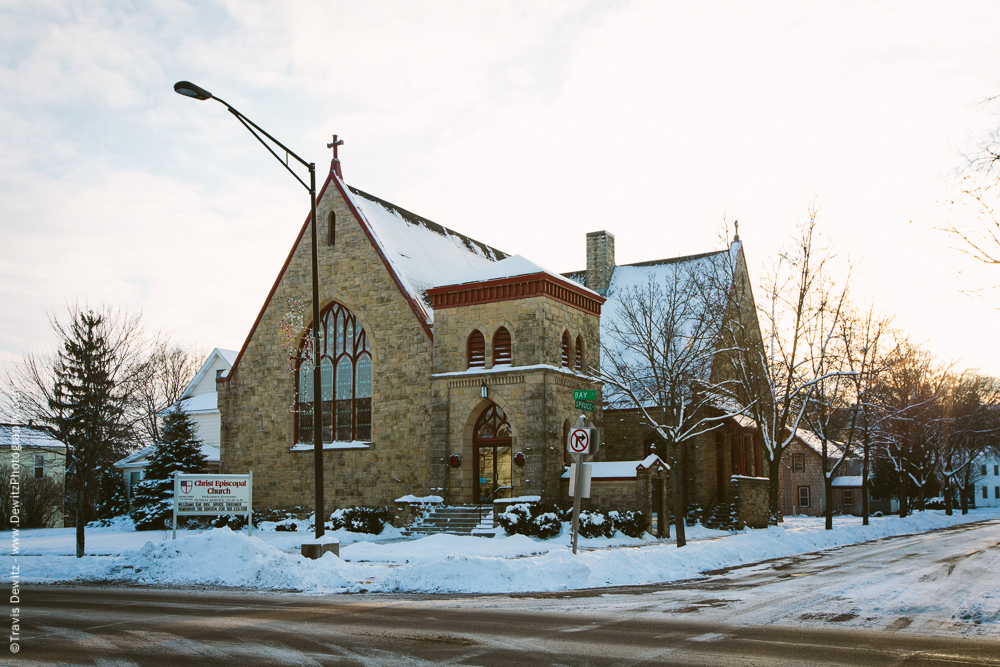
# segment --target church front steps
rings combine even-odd
[[[458,506],[443,506],[432,509],[430,513],[401,532],[407,536],[424,536],[434,534],[473,535],[487,537],[493,537],[493,518],[492,507],[484,507],[481,518],[478,506],[474,505],[460,505]]]

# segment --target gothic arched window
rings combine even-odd
[[[562,336],[561,357],[561,367],[570,367],[570,337],[568,331],[564,331]]]
[[[511,337],[508,331],[505,327],[501,326],[495,333],[493,337],[493,364],[511,364]]]
[[[467,359],[469,368],[481,368],[485,366],[485,340],[483,335],[479,330],[475,330],[468,336],[467,347]]]
[[[582,336],[578,336],[576,340],[575,361],[574,367],[577,372],[584,372],[583,344]]]
[[[372,398],[372,362],[366,334],[354,315],[340,304],[332,303],[320,314],[320,350],[316,356],[320,358],[323,442],[367,441],[371,439]],[[313,366],[307,363],[300,365],[297,375],[297,442],[311,444],[313,440]]]

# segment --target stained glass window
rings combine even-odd
[[[338,303],[332,303],[321,313],[320,346],[319,352],[322,382],[323,442],[368,441],[371,437],[372,405],[372,362],[366,334],[351,312]],[[301,366],[297,379],[297,442],[309,444],[313,443],[313,366],[307,363]]]

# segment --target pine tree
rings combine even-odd
[[[124,481],[120,471],[110,469],[105,471],[101,477],[99,499],[96,516],[100,519],[109,519],[126,514],[129,510]]]
[[[125,418],[126,407],[118,380],[126,355],[123,343],[128,337],[110,330],[115,323],[102,313],[72,309],[70,326],[54,325],[62,341],[54,371],[55,383],[48,404],[53,416],[53,426],[60,440],[67,445],[67,483],[75,499],[77,558],[85,554],[85,524],[99,489],[101,475],[125,450],[132,434]]]
[[[205,471],[208,461],[201,448],[202,442],[197,436],[195,423],[179,404],[175,405],[164,417],[161,432],[161,441],[155,445],[145,471],[145,479],[136,485],[131,515],[138,530],[144,530],[164,528],[172,512],[174,473],[201,473]]]

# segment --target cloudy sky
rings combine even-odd
[[[992,2],[543,2],[240,2],[0,1],[0,365],[55,344],[47,319],[73,301],[122,303],[142,311],[149,328],[167,330],[181,344],[239,349],[308,211],[308,195],[218,103],[188,100],[172,92],[176,80],[190,79],[226,100],[326,172],[332,133],[346,140],[341,153],[347,183],[483,241],[561,272],[585,267],[585,232],[606,229],[615,234],[619,264],[715,250],[720,219],[738,219],[752,270],[758,273],[813,204],[828,235],[859,267],[854,293],[873,297],[901,326],[940,355],[1000,376],[998,295],[971,297],[965,291],[1000,282],[1000,278],[954,251],[937,228],[957,214],[942,202],[953,196],[963,154],[999,122],[998,108],[981,102],[1000,91],[1000,14]]]

